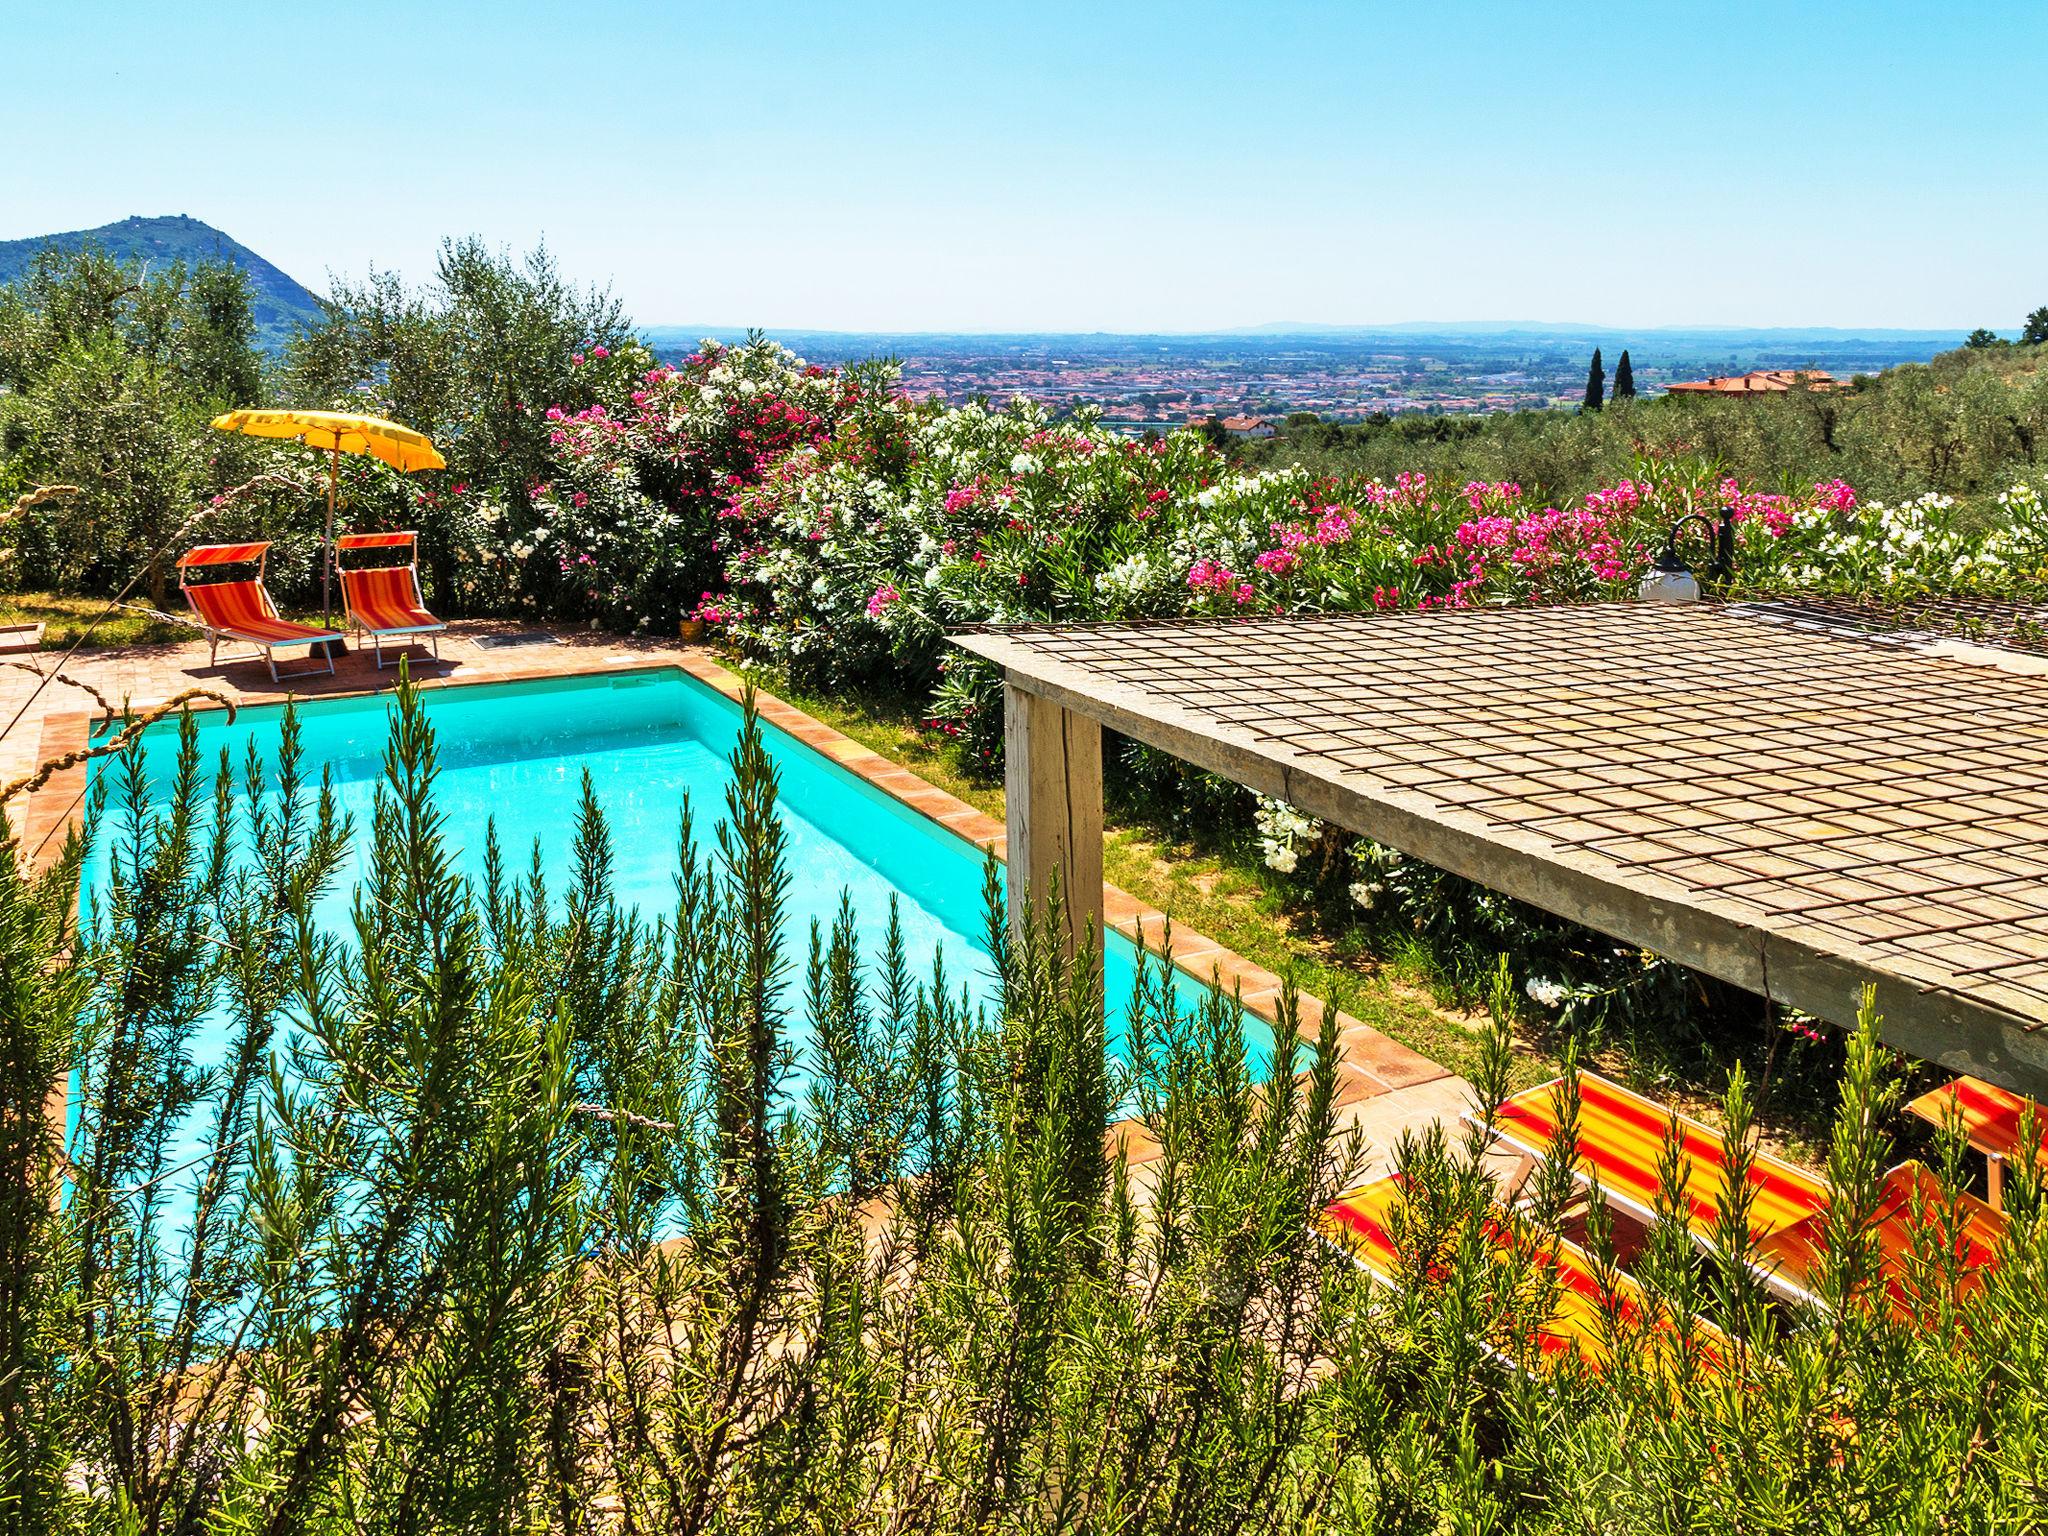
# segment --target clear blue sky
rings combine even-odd
[[[442,235],[474,232],[519,249],[545,238],[572,276],[611,284],[641,322],[861,329],[1198,329],[1280,320],[1542,319],[1611,323],[2013,327],[2048,295],[2047,3],[1522,3],[1150,4],[631,3],[299,6],[72,2],[9,8],[0,130],[0,239],[100,224],[134,213],[188,213],[220,226],[312,286],[376,265],[422,276]]]

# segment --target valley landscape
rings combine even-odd
[[[1601,347],[1610,365],[1631,349],[1637,390],[1651,396],[1673,382],[1766,369],[1813,368],[1844,378],[1934,356],[1962,344],[1966,331],[1713,328],[1649,328],[1634,332],[1592,325],[1442,322],[1381,327],[1279,323],[1213,334],[956,334],[778,330],[774,338],[808,359],[835,367],[883,356],[900,362],[902,387],[912,395],[951,404],[1024,395],[1059,411],[1095,406],[1112,426],[1139,432],[1217,418],[1272,418],[1307,413],[1335,423],[1411,412],[1470,414],[1570,406],[1580,401],[1591,351]],[[295,329],[319,321],[320,297],[232,236],[188,215],[128,218],[94,229],[0,241],[0,285],[19,277],[37,251],[97,248],[120,260],[157,265],[224,259],[249,275],[258,341],[270,353],[281,353]],[[745,326],[641,324],[638,334],[663,361],[678,362],[705,338],[744,342]]]
[[[1811,368],[1846,377],[1932,357],[1963,343],[1964,331],[1616,330],[1602,327],[1447,323],[1392,327],[1289,325],[1210,335],[953,335],[777,332],[777,339],[816,361],[839,365],[875,355],[898,358],[906,391],[952,404],[1023,394],[1058,409],[1098,406],[1111,424],[1160,428],[1216,417],[1268,417],[1307,413],[1340,423],[1408,412],[1468,414],[1577,405],[1582,396],[1590,354],[1598,346],[1611,363],[1630,348],[1638,391],[1654,395],[1670,382],[1774,368]],[[692,350],[700,334],[739,341],[745,332],[655,325],[642,332],[661,356],[672,359]]]

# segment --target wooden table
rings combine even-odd
[[[1946,1125],[1952,1116],[1958,1118],[1970,1147],[1988,1158],[1988,1202],[1994,1210],[2001,1210],[2005,1163],[2027,1153],[2021,1144],[2021,1121],[2030,1107],[2035,1113],[2035,1137],[2032,1155],[2036,1164],[2048,1164],[2048,1109],[1998,1086],[1966,1075],[1917,1097],[1906,1106],[1907,1111],[1939,1127]]]

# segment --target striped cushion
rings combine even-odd
[[[1539,1250],[1536,1261],[1554,1279],[1550,1316],[1536,1327],[1533,1339],[1546,1362],[1572,1355],[1596,1368],[1606,1357],[1608,1330],[1601,1281],[1589,1255],[1574,1244],[1558,1239],[1554,1251]],[[1406,1183],[1401,1175],[1390,1175],[1340,1197],[1326,1209],[1323,1227],[1327,1234],[1348,1248],[1366,1269],[1387,1284],[1398,1284],[1404,1261],[1392,1233],[1395,1209],[1405,1197]],[[1614,1310],[1619,1323],[1631,1330],[1642,1329],[1649,1305],[1647,1295],[1633,1278],[1618,1272],[1614,1282]],[[1710,1369],[1718,1365],[1723,1337],[1711,1324],[1698,1322],[1694,1342],[1701,1364]],[[1513,1253],[1515,1239],[1504,1218],[1488,1217],[1483,1234],[1503,1265]],[[1652,1333],[1666,1344],[1675,1336],[1669,1323],[1659,1323]],[[1445,1266],[1432,1262],[1428,1272],[1432,1279],[1441,1277]]]
[[[1677,1125],[1687,1169],[1688,1225],[1697,1238],[1710,1236],[1723,1183],[1726,1142],[1713,1130],[1593,1074],[1582,1074],[1578,1142],[1574,1152],[1580,1173],[1597,1177],[1604,1194],[1647,1215],[1655,1210],[1658,1187],[1658,1165],[1667,1128]],[[1787,1163],[1759,1152],[1752,1163],[1748,1181],[1757,1193],[1750,1212],[1751,1230],[1761,1237],[1803,1220],[1827,1205],[1828,1190],[1821,1180]],[[1497,1128],[1504,1139],[1537,1157],[1550,1158],[1557,1131],[1554,1100],[1559,1083],[1553,1082],[1517,1094],[1502,1105]]]
[[[280,644],[336,638],[331,631],[278,618],[262,584],[254,581],[194,584],[184,588],[188,601],[207,627],[228,635],[265,644]]]
[[[341,576],[345,602],[353,621],[366,631],[381,632],[442,627],[420,602],[413,568],[407,566],[342,571]]]

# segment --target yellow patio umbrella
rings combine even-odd
[[[328,623],[331,603],[330,590],[339,456],[343,453],[371,455],[404,472],[444,468],[446,462],[426,435],[379,417],[317,410],[240,409],[215,417],[213,428],[261,437],[293,440],[330,454],[330,473],[327,494],[325,545],[323,552],[323,626]]]

